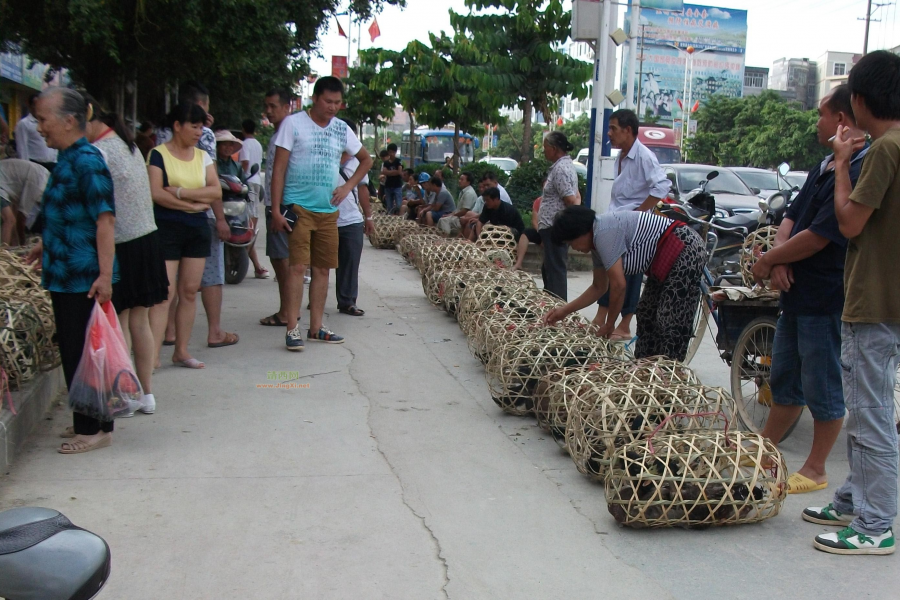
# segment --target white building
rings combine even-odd
[[[743,97],[758,95],[764,90],[768,89],[769,79],[769,69],[762,67],[754,67],[746,66],[744,74]]]
[[[816,67],[817,100],[824,98],[832,90],[842,84],[847,83],[851,67],[863,56],[858,53],[828,51],[817,60]]]

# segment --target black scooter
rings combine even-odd
[[[222,190],[223,209],[231,234],[224,247],[225,281],[229,284],[239,284],[245,277],[249,269],[249,249],[255,242],[259,231],[258,220],[254,227],[251,211],[251,202],[256,201],[249,195],[249,186],[244,178],[228,175],[220,175],[219,179]],[[254,165],[250,173],[251,178],[259,172],[259,165]]]

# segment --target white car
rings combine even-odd
[[[494,165],[509,174],[518,167],[518,162],[511,158],[505,157],[491,157],[489,158],[485,157],[479,162],[486,162]]]

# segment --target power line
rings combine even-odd
[[[863,51],[863,55],[868,54],[868,49],[870,33],[870,27],[872,22],[881,23],[882,19],[872,19],[874,13],[883,7],[892,5],[892,2],[878,3],[873,4],[873,0],[867,0],[867,12],[865,18],[858,18],[857,20],[865,20],[864,46]]]

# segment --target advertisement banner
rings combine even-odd
[[[342,79],[345,79],[348,75],[348,64],[346,56],[332,56],[332,76]]]
[[[0,56],[0,77],[2,77],[18,83],[22,83],[23,59],[22,55],[9,53],[2,53]]]
[[[685,4],[683,13],[674,13],[648,9],[641,12],[641,25],[642,39],[638,41],[638,47],[644,50],[637,58],[640,98],[639,116],[644,117],[647,110],[667,125],[682,119],[684,110],[689,110],[698,100],[702,106],[712,94],[724,94],[730,97],[741,97],[743,88],[744,60],[747,31],[747,12],[743,10],[725,9],[702,5]],[[628,65],[628,50],[626,46],[624,66]],[[626,22],[630,23],[630,9],[626,16]]]

